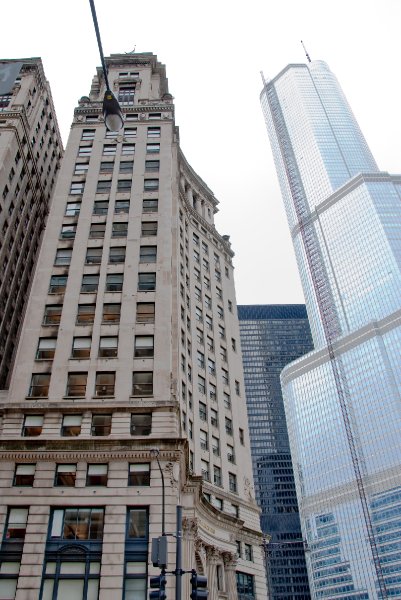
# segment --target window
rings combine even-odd
[[[74,487],[75,485],[77,464],[56,464],[56,470],[54,484],[55,486],[59,486]]]
[[[132,396],[153,396],[153,372],[133,372],[133,385]]]
[[[118,337],[114,336],[106,336],[100,338],[99,346],[99,350],[98,357],[113,358],[117,357],[118,349]]]
[[[71,357],[80,359],[89,358],[90,356],[91,341],[91,337],[74,337],[73,339],[72,352]]]
[[[220,354],[222,361],[227,362],[227,351],[225,347],[220,346]]]
[[[60,239],[74,239],[76,234],[77,226],[78,225],[73,224],[71,225],[62,225],[62,227],[60,233]]]
[[[207,421],[207,408],[205,403],[201,402],[199,402],[199,416],[202,421]]]
[[[106,324],[114,324],[120,322],[121,304],[117,303],[107,303],[103,305],[102,322]]]
[[[232,314],[233,310],[233,304],[231,300],[228,300],[228,308],[229,312],[231,312]]]
[[[129,199],[124,199],[126,200],[116,200],[115,203],[114,210],[115,214],[125,214],[129,213],[130,203]]]
[[[108,156],[112,156],[116,155],[117,146],[114,144],[104,144],[103,149],[103,155]]]
[[[145,237],[148,236],[156,236],[158,227],[157,221],[152,221],[150,222],[142,222],[141,225],[141,236]]]
[[[122,173],[132,173],[134,164],[134,161],[132,160],[128,161],[124,161],[120,162],[119,168],[119,172]],[[130,180],[129,180],[130,182],[132,181]]]
[[[237,478],[235,474],[231,473],[229,473],[229,488],[230,492],[238,493],[237,492]]]
[[[213,436],[212,437],[212,450],[214,455],[216,456],[220,456],[220,444],[219,439]]]
[[[83,508],[72,507],[64,509],[54,509],[51,520],[50,539],[71,540],[101,540],[103,535],[104,509],[87,507]],[[64,595],[65,599],[69,597]]]
[[[13,483],[13,486],[29,487],[33,487],[35,472],[36,464],[17,464],[15,468]]]
[[[28,518],[28,508],[17,507],[13,507],[8,509],[7,523],[5,531],[4,540],[8,541],[11,540],[15,540],[19,541],[24,540],[26,531],[26,527]]]
[[[73,249],[69,248],[57,249],[54,264],[58,266],[66,266],[70,265],[72,254],[72,250]]]
[[[68,373],[67,385],[66,396],[71,397],[83,397],[85,396],[87,377],[87,373],[80,372],[80,373]]]
[[[221,282],[221,272],[217,270],[215,270],[215,277],[216,281]]]
[[[29,397],[47,397],[49,388],[50,380],[50,373],[40,373],[38,374],[33,374],[31,379],[31,383],[29,391]]]
[[[209,462],[204,460],[201,460],[201,466],[202,476],[205,481],[210,481],[210,477]]]
[[[84,191],[85,183],[86,182],[72,182],[70,186],[69,194],[72,195],[82,195]]]
[[[132,138],[136,137],[137,133],[137,128],[135,127],[127,127],[125,128],[124,129],[124,137],[127,138]]]
[[[206,385],[205,378],[199,375],[198,376],[198,389],[201,394],[205,394],[206,392]]]
[[[94,436],[106,436],[110,435],[112,422],[112,414],[92,414],[91,435]]]
[[[84,140],[92,140],[96,137],[95,136],[96,129],[83,129],[81,139]]]
[[[105,161],[100,163],[100,173],[112,173],[114,169],[114,162],[110,161]]]
[[[211,298],[209,296],[205,295],[205,306],[207,310],[211,310],[212,306]]]
[[[197,351],[197,361],[198,367],[204,369],[205,367],[205,356],[203,352],[199,351]]]
[[[89,164],[85,163],[76,163],[75,166],[74,171],[74,175],[86,175],[88,171],[89,167]]]
[[[136,436],[147,436],[151,434],[151,428],[152,416],[150,413],[146,414],[142,414],[132,413],[131,416],[131,424],[130,431],[131,435]]]
[[[91,155],[92,147],[93,146],[80,146],[79,149],[78,156],[81,157],[87,157]]]
[[[224,312],[223,308],[219,305],[218,304],[217,309],[218,316],[220,319],[224,319]]]
[[[128,222],[113,222],[112,227],[112,236],[113,238],[120,237],[127,237],[128,229]]]
[[[210,315],[206,315],[205,320],[206,327],[208,330],[212,330],[213,328],[213,320],[211,316]],[[214,344],[212,343],[213,350],[211,351],[214,351]],[[212,338],[207,338],[210,339]]]
[[[115,372],[96,372],[95,391],[95,395],[99,397],[110,396],[114,396],[115,384]]]
[[[109,202],[108,200],[102,200],[100,201],[95,201],[94,203],[93,214],[96,215],[107,215],[108,212]],[[96,235],[91,235],[90,233],[90,237],[103,237],[104,235],[104,230],[106,229],[103,229],[103,235],[98,236]],[[103,224],[97,223],[97,225],[106,225],[104,224]],[[91,224],[94,225],[96,224]],[[91,229],[92,231],[92,226]]]
[[[155,263],[157,259],[157,246],[141,246],[140,249],[140,255],[139,262],[142,263]]]
[[[196,307],[195,311],[195,315],[196,319],[199,323],[203,323],[203,312],[201,308],[197,307]]]
[[[235,460],[234,447],[230,445],[227,445],[227,457],[228,461],[234,464],[235,464]]]
[[[254,581],[254,576],[246,573],[238,572],[237,570],[236,574],[237,580],[237,586],[238,596],[239,600],[255,600]]]
[[[208,386],[209,388],[209,396],[212,401],[216,401],[217,396],[217,392],[216,387],[215,385],[209,382]]]
[[[159,188],[159,180],[157,179],[145,179],[144,182],[144,191],[149,191],[147,192],[153,191],[157,191]]]
[[[214,475],[214,484],[218,486],[222,486],[222,477],[221,468],[217,466],[215,466],[213,467]]]
[[[145,172],[158,172],[160,167],[160,161],[158,160],[146,160],[145,163]]]
[[[214,360],[209,358],[208,361],[208,370],[209,374],[214,375],[216,374],[216,367],[215,362]]]
[[[109,273],[106,277],[106,284],[105,291],[108,292],[121,292],[123,288],[124,275],[121,273]]]
[[[154,357],[154,336],[135,336],[134,356],[143,358],[148,357]]]
[[[233,435],[232,422],[231,418],[225,417],[225,429],[227,434],[231,436]]]
[[[223,396],[224,405],[226,409],[230,409],[231,407],[231,398],[229,394],[225,392],[224,391]]]
[[[107,486],[108,476],[108,464],[88,464],[87,470],[86,485],[89,486]]]
[[[122,193],[126,193],[131,191],[132,185],[132,180],[130,179],[125,179],[121,180],[118,180],[117,185],[117,192]]]
[[[102,255],[103,249],[102,247],[88,247],[86,253],[85,264],[100,264],[102,259]]]
[[[160,151],[160,143],[148,143],[146,146],[146,150],[148,154],[152,154],[159,153]]]
[[[236,539],[237,553],[239,557],[242,557],[242,545],[241,541],[237,540]]]
[[[252,545],[244,543],[244,556],[245,560],[249,561],[253,561],[253,554]]]
[[[147,539],[148,535],[148,518],[146,509],[138,508],[133,509],[128,509],[128,516],[127,539]],[[132,598],[129,600],[133,600]]]
[[[214,352],[214,342],[212,338],[208,336],[207,337],[207,345],[208,349],[210,352]],[[208,317],[206,315],[206,323]]]
[[[218,411],[212,408],[210,411],[211,418],[211,422],[212,426],[217,427],[218,427]]]
[[[95,312],[95,308],[96,308],[95,304],[79,304],[78,307],[76,322],[77,325],[86,325],[94,323]]]
[[[240,395],[240,385],[239,381],[235,380],[235,391],[238,396]]]
[[[44,314],[43,319],[43,325],[59,325],[61,317],[62,309],[62,305],[46,305]]]
[[[233,338],[231,338],[231,340],[232,350],[236,352],[236,340]]]
[[[57,343],[57,338],[40,338],[38,344],[36,355],[36,360],[53,360]]]
[[[90,227],[89,236],[91,238],[104,238],[105,233],[106,225],[105,223],[91,223]]]
[[[99,275],[96,275],[84,274],[82,278],[81,289],[81,293],[92,293],[97,291],[98,287],[99,279]]]
[[[136,113],[127,113],[126,116],[126,121],[138,121],[138,114]]]
[[[42,431],[44,416],[42,415],[26,415],[24,420],[24,424],[22,430],[22,437],[35,437],[40,435]]]
[[[155,291],[156,287],[156,273],[139,273],[138,276],[138,291]]]
[[[111,189],[111,183],[112,183],[111,179],[102,179],[104,180],[100,180],[97,182],[97,186],[96,193],[109,193]]]
[[[224,385],[229,385],[229,374],[227,370],[226,369],[222,369],[222,380]]]
[[[133,155],[135,152],[135,144],[131,144],[123,143],[122,148],[122,152],[120,153],[124,156],[129,155]]]
[[[118,97],[118,101],[121,106],[134,105],[135,84],[128,83],[126,84],[120,84],[119,88]]]
[[[209,263],[207,259],[203,258],[202,261],[203,268],[207,271],[209,271]]]
[[[222,325],[218,325],[218,331],[220,339],[225,339],[225,329]]]
[[[146,463],[135,463],[133,464],[129,464],[128,485],[131,486],[150,486],[150,464]]]
[[[81,431],[82,415],[63,415],[61,430],[61,436],[66,437],[75,437],[80,435]]]
[[[148,127],[147,132],[147,137],[150,138],[156,138],[160,137],[160,127]]]
[[[200,444],[201,449],[207,451],[208,449],[208,435],[206,431],[200,430],[199,434]]]
[[[198,329],[196,331],[197,342],[202,345],[204,344],[204,335],[202,330]]]
[[[205,289],[209,290],[210,288],[210,279],[208,277],[204,276],[203,278],[203,282]]]
[[[239,431],[239,435],[240,443],[243,445],[245,445],[244,432],[244,430],[240,428]]]
[[[147,323],[154,323],[155,317],[155,303],[137,303],[137,307],[136,322]]]
[[[149,113],[149,120],[160,120],[161,118],[161,113]]]
[[[143,200],[142,209],[143,213],[147,213],[158,212],[158,200],[156,199],[145,199]]]
[[[65,216],[71,217],[75,217],[79,215],[80,213],[81,206],[81,202],[67,202],[65,213]]]
[[[88,115],[85,117],[85,121],[88,122],[95,123],[93,122],[98,122],[98,115]]]

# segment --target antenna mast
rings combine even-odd
[[[263,71],[260,71],[260,73],[263,83],[264,86],[266,86],[266,82]]]
[[[301,43],[305,53],[307,59],[310,64],[311,62],[311,61],[310,57],[302,40],[301,39]]]

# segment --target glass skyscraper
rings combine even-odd
[[[310,598],[303,542],[300,524],[293,471],[279,374],[287,364],[313,349],[312,340],[305,305],[243,305],[238,308],[250,437],[255,486],[256,499],[262,510],[261,521],[262,529],[269,541],[266,550],[268,584],[271,600],[287,599],[306,600]]]
[[[393,176],[379,170],[337,81],[324,62],[317,61],[303,65],[289,65],[263,88],[261,98],[302,281],[316,350],[285,368],[281,376],[303,533],[310,549],[307,558],[312,596],[316,598],[401,598],[401,380],[400,371],[401,321],[401,175]]]

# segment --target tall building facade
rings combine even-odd
[[[63,151],[49,84],[44,74],[41,58],[13,60],[0,60],[0,270],[0,390],[8,387],[32,279],[35,269],[46,219]]]
[[[93,80],[90,94],[79,101],[56,189],[30,299],[10,390],[2,399],[2,449],[0,526],[2,531],[0,587],[9,593],[0,597],[27,599],[146,600],[148,576],[161,573],[150,562],[150,539],[161,535],[164,521],[167,534],[176,532],[176,505],[183,505],[183,568],[207,576],[211,600],[266,598],[258,507],[254,498],[232,262],[233,255],[228,238],[220,236],[213,225],[218,200],[186,161],[180,149],[165,69],[152,53],[113,55],[107,59],[110,81],[126,117],[122,133],[107,133],[100,113],[105,86],[100,68]],[[175,569],[175,541],[169,537],[168,570]],[[168,576],[167,598],[173,595],[174,577]],[[189,596],[189,576],[183,576],[184,598]],[[247,557],[237,557],[239,543],[248,549]]]
[[[318,61],[303,65],[290,65],[264,87],[261,98],[301,276],[316,350],[283,370],[282,380],[302,525],[310,550],[307,556],[313,598],[401,598],[401,530],[399,517],[401,513],[400,371],[399,366],[401,338],[401,178],[379,170],[337,81],[325,63]]]
[[[298,506],[279,374],[286,365],[313,349],[312,339],[305,305],[238,305],[238,311],[244,370],[245,387],[256,499],[262,511],[261,526],[267,542],[265,547],[270,600],[289,599],[306,600],[310,598],[305,556],[305,550],[298,512]]]

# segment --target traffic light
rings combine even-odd
[[[166,600],[167,596],[165,590],[167,581],[166,576],[164,570],[162,570],[160,576],[150,577],[150,587],[155,591],[151,591],[149,595],[149,600]]]
[[[190,596],[191,600],[205,600],[208,598],[207,581],[207,577],[198,575],[195,569],[192,569],[190,583],[191,581],[191,592]]]

